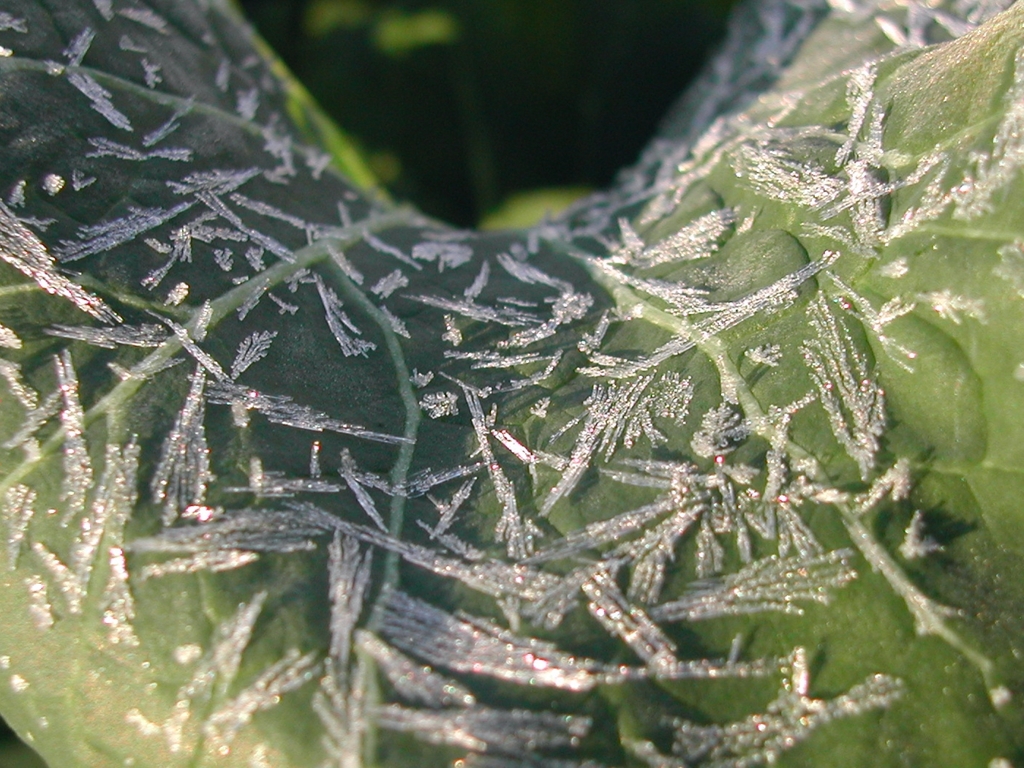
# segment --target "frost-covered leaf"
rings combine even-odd
[[[740,9],[725,49],[618,185],[529,230],[476,233],[448,228],[363,189],[368,178],[353,154],[224,1],[12,0],[0,15],[0,509],[1,551],[0,710],[53,766],[488,766],[1015,766],[1024,755],[1021,497],[1024,493],[1024,175],[1024,7],[990,3],[759,2]]]

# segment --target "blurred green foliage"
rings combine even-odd
[[[377,177],[399,198],[410,199],[427,212],[456,224],[474,225],[516,193],[538,189],[602,187],[610,182],[619,168],[632,162],[654,131],[663,114],[695,74],[723,33],[730,0],[280,0],[244,0],[243,7],[258,29],[328,114],[358,140]]]

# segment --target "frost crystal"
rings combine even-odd
[[[231,379],[235,379],[255,363],[264,358],[268,354],[271,344],[278,334],[276,331],[264,331],[262,332],[254,332],[240,343],[236,356],[231,368]]]
[[[43,178],[42,185],[44,190],[48,195],[53,196],[59,193],[64,188],[65,182],[64,178],[56,174],[49,174]]]
[[[408,442],[406,438],[372,431],[359,426],[340,421],[307,406],[296,404],[288,396],[272,395],[227,382],[217,382],[210,386],[206,396],[209,403],[236,406],[245,410],[254,410],[266,417],[271,422],[309,431],[320,432],[328,431],[355,436],[378,442],[398,444]]]
[[[422,242],[413,247],[412,258],[417,260],[429,262],[437,262],[439,271],[444,271],[445,268],[454,269],[470,261],[473,257],[473,251],[470,246],[460,243]]]
[[[655,426],[652,417],[672,419],[678,425],[685,419],[693,392],[692,383],[673,373],[668,373],[656,380],[653,375],[641,376],[626,382],[613,382],[606,386],[596,385],[586,403],[587,413],[568,462],[559,481],[546,496],[540,508],[542,514],[547,515],[559,500],[569,494],[578,483],[596,453],[603,452],[606,460],[610,459],[620,441],[627,447],[632,447],[639,436],[643,433],[654,446],[668,440]]]
[[[818,296],[810,307],[809,321],[818,336],[803,343],[802,352],[818,391],[820,401],[827,414],[833,434],[847,452],[858,464],[862,478],[866,480],[875,463],[875,459],[886,424],[884,394],[872,376],[867,358],[858,348],[846,326],[837,319],[822,296]]]
[[[574,746],[590,731],[591,721],[589,717],[522,710],[499,710],[479,705],[468,709],[428,710],[413,710],[394,705],[387,705],[378,710],[377,723],[384,729],[414,733],[430,743],[456,746],[479,752],[494,752],[512,755],[524,755],[538,750],[564,748]]]
[[[321,127],[213,0],[173,5],[90,0],[57,31],[0,10],[7,76],[46,78],[93,126],[82,133],[50,120],[52,154],[30,169],[10,165],[0,209],[0,255],[9,273],[0,338],[6,452],[13,468],[0,496],[7,564],[39,631],[88,621],[102,648],[143,658],[159,693],[125,713],[124,722],[186,761],[225,757],[260,768],[279,763],[272,709],[288,697],[315,710],[322,768],[358,768],[399,760],[411,738],[424,742],[422,761],[454,760],[464,768],[604,768],[588,758],[616,735],[590,737],[592,721],[612,725],[620,696],[686,679],[785,675],[782,691],[762,711],[726,724],[647,718],[671,731],[672,753],[638,741],[607,760],[671,768],[745,768],[772,763],[825,722],[893,703],[902,684],[881,674],[831,699],[812,698],[806,654],[742,661],[743,635],[722,658],[685,658],[685,623],[774,612],[779,623],[830,602],[856,575],[852,550],[823,547],[843,534],[904,601],[919,632],[944,638],[982,673],[996,708],[1009,700],[987,663],[943,623],[947,611],[920,592],[901,566],[939,550],[925,512],[914,512],[897,553],[879,541],[871,519],[883,504],[909,498],[912,464],[884,440],[889,363],[913,374],[917,353],[901,341],[909,313],[934,314],[967,340],[1001,326],[1005,301],[1024,297],[1024,246],[987,219],[1015,186],[1024,157],[1024,53],[1018,52],[1000,115],[969,126],[992,147],[958,159],[948,142],[908,155],[889,145],[891,75],[910,60],[902,52],[968,33],[1006,0],[876,3],[865,0],[766,0],[751,7],[682,113],[616,186],[524,232],[475,233],[453,229],[354,189],[315,139]],[[910,237],[952,238],[968,218],[980,260],[994,272],[998,295],[927,283],[925,246]],[[832,74],[786,67],[822,18],[862,30],[881,54],[861,46]],[[195,577],[241,592],[226,606],[201,598],[162,658],[144,653],[153,594],[181,595],[174,607],[190,611]],[[751,255],[772,226],[796,238]],[[1018,354],[999,368],[1009,388],[1024,369]],[[319,651],[288,639],[320,636]],[[161,391],[181,396],[168,413]],[[296,578],[321,595],[298,594]],[[45,60],[33,46],[52,38]]]
[[[909,560],[921,558],[942,550],[944,548],[925,533],[926,521],[924,515],[920,510],[916,510],[905,530],[904,540],[899,547],[899,552],[905,559]]]
[[[802,614],[804,610],[797,604],[801,601],[813,601],[827,604],[831,598],[829,589],[841,587],[854,578],[855,574],[848,561],[851,553],[844,549],[811,558],[770,556],[752,563],[736,573],[725,577],[692,584],[684,597],[658,606],[650,611],[653,618],[664,621],[694,620],[767,611]]]
[[[84,510],[87,496],[93,479],[92,466],[84,436],[84,413],[79,397],[78,379],[69,353],[66,349],[56,361],[58,388],[63,402],[60,417],[64,433],[63,463],[64,473],[61,498],[68,503],[61,522],[65,525]]]
[[[358,355],[365,357],[371,351],[377,348],[373,342],[358,338],[363,333],[353,323],[342,309],[342,304],[333,290],[326,286],[322,279],[316,277],[316,286],[324,308],[325,318],[330,329],[343,353],[347,357]]]
[[[47,584],[39,575],[34,575],[25,580],[25,586],[28,592],[29,608],[29,614],[35,628],[42,631],[52,628],[55,622],[52,607],[49,601]]]
[[[667,759],[657,754],[652,745],[646,743],[637,745],[636,754],[652,766],[679,768],[697,763],[714,768],[742,768],[773,763],[786,751],[805,739],[817,728],[837,718],[853,716],[868,710],[886,707],[902,694],[903,686],[899,681],[884,675],[875,675],[836,698],[828,700],[809,697],[806,663],[802,649],[798,649],[791,665],[791,676],[775,700],[768,705],[765,712],[724,726],[705,726],[686,721],[679,721],[675,726],[673,752],[679,759]]]
[[[30,523],[34,515],[36,496],[36,492],[27,486],[19,484],[11,487],[6,491],[3,506],[3,516],[8,526],[7,545],[8,569],[13,571],[16,567],[20,552]]]
[[[622,231],[622,246],[612,251],[611,262],[622,263],[638,268],[648,268],[669,262],[694,260],[709,256],[718,250],[719,241],[735,221],[735,214],[730,208],[707,213],[683,227],[675,234],[645,249],[643,243],[625,220],[620,220],[619,224]]]
[[[24,18],[17,17],[8,12],[0,12],[0,31],[12,30],[19,33],[27,34],[29,30],[26,22]]]
[[[197,366],[190,383],[190,390],[171,430],[164,442],[162,453],[151,483],[151,487],[154,501],[163,505],[163,525],[170,525],[187,506],[203,503],[208,484],[214,477],[210,468],[209,450],[205,434],[205,404],[203,396],[206,380],[204,368]]]
[[[456,415],[459,413],[458,406],[458,397],[454,392],[446,391],[441,392],[426,393],[420,401],[420,406],[426,411],[428,416],[433,419]]]
[[[725,403],[705,413],[700,427],[691,440],[691,446],[697,455],[707,458],[723,456],[729,453],[750,434],[750,425],[730,405]]]
[[[1024,242],[1019,241],[1002,246],[998,251],[1000,262],[993,271],[995,275],[1005,280],[1014,291],[1018,297],[1024,299]]]
[[[142,162],[153,159],[163,159],[180,162],[190,162],[193,154],[192,150],[183,148],[160,148],[144,152],[118,143],[105,138],[89,138],[89,143],[93,146],[93,150],[84,156],[89,157],[112,157],[123,160]]]
[[[961,313],[980,322],[986,322],[986,317],[983,300],[969,298],[955,294],[947,290],[919,294],[917,297],[919,301],[929,304],[931,309],[944,319],[958,325],[962,323]]]
[[[93,109],[105,118],[113,125],[118,128],[129,132],[134,131],[130,119],[113,105],[111,101],[111,93],[102,87],[90,76],[84,73],[75,71],[67,74],[68,81],[87,98],[92,104]]]
[[[71,568],[78,580],[83,594],[88,592],[90,578],[104,535],[115,545],[120,545],[124,526],[128,521],[137,500],[137,476],[139,453],[138,445],[130,443],[122,448],[115,444],[108,445],[105,454],[104,470],[95,490],[94,497],[88,516],[80,520],[80,531],[71,549]],[[110,576],[116,576],[116,567]]]
[[[475,697],[465,688],[453,680],[444,677],[425,666],[418,664],[387,644],[371,633],[360,630],[357,634],[358,648],[373,657],[397,692],[405,699],[414,701],[435,708],[458,706],[463,707],[473,706],[476,702]]]
[[[211,747],[219,754],[227,755],[230,745],[242,728],[248,724],[256,713],[277,706],[285,694],[302,686],[315,676],[317,668],[315,653],[311,652],[304,655],[294,648],[288,650],[280,660],[269,666],[251,683],[236,696],[210,715],[203,724],[203,734],[209,739]]]
[[[761,346],[746,350],[745,355],[751,362],[771,367],[775,367],[779,365],[782,355],[781,349],[778,345],[772,344],[766,344]]]
[[[837,199],[842,192],[842,182],[821,167],[803,162],[789,151],[786,145],[768,142],[759,142],[754,144],[744,144],[737,151],[734,160],[736,172],[747,179],[754,189],[765,196],[784,202],[811,208],[820,208]]]
[[[495,531],[496,539],[506,542],[509,558],[521,559],[533,551],[533,528],[524,523],[519,511],[515,488],[494,456],[489,440],[489,431],[478,395],[468,388],[463,388],[466,397],[480,451],[487,466],[488,472],[496,494],[502,507],[502,514]]]
[[[40,239],[22,223],[6,205],[0,203],[0,258],[36,282],[44,291],[67,299],[84,312],[104,322],[115,322],[121,320],[100,298],[90,293],[56,271],[54,260]]]
[[[991,156],[972,152],[971,159],[975,166],[975,172],[966,174],[963,182],[953,190],[954,218],[968,220],[976,218],[993,210],[992,197],[1015,178],[1024,164],[1024,52],[1018,51],[1015,61],[1013,84],[1005,96],[1006,109],[995,135]]]
[[[168,337],[167,331],[159,325],[144,324],[137,326],[121,325],[111,328],[99,328],[83,326],[56,325],[46,330],[47,334],[58,337],[82,341],[95,346],[112,349],[122,345],[151,348],[160,346]]]
[[[395,291],[408,285],[409,281],[402,271],[397,269],[379,280],[370,290],[375,294],[386,299]]]
[[[593,660],[577,657],[559,650],[551,644],[534,638],[519,637],[485,620],[466,616],[455,616],[402,593],[396,593],[390,599],[382,630],[385,636],[398,647],[432,664],[465,674],[482,674],[522,685],[543,686],[579,692],[589,690],[615,676]]]

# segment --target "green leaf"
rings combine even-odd
[[[224,3],[36,2],[0,13],[0,285],[0,507],[6,544],[1,553],[0,712],[53,766],[658,766],[1011,766],[1023,760],[1024,583],[1015,576],[1024,545],[1019,503],[1024,466],[1024,188],[1024,5],[751,4],[739,11],[723,53],[681,102],[639,163],[616,186],[529,230],[457,231],[378,197],[352,148]]]

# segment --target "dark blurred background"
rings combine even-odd
[[[356,139],[379,179],[399,198],[411,200],[427,212],[456,224],[474,225],[513,194],[543,188],[593,188],[607,185],[619,168],[634,161],[660,120],[722,35],[731,0],[339,0],[242,0],[243,7],[263,35],[329,114]]]
[[[426,212],[459,225],[478,224],[518,194],[547,190],[534,198],[538,206],[556,207],[582,192],[609,184],[618,169],[634,161],[661,119],[722,36],[731,0],[318,0],[240,0],[243,7],[260,32],[320,104],[356,141],[374,172],[396,198],[411,200]],[[37,768],[43,764],[0,722],[0,768]]]

